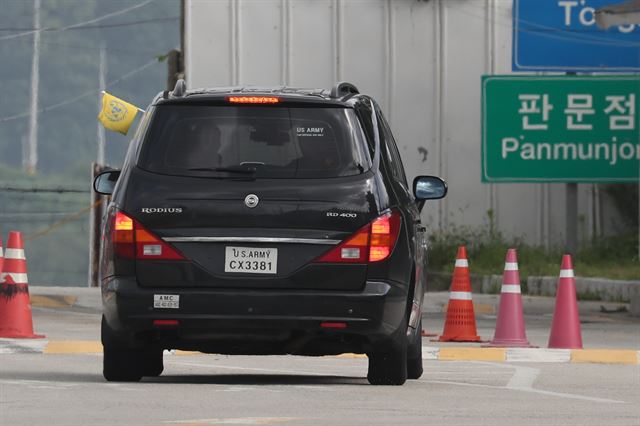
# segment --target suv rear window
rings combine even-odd
[[[330,178],[362,174],[372,166],[364,134],[354,111],[348,108],[332,107],[239,106],[167,105],[156,106],[140,155],[138,166],[150,172],[184,176],[221,177],[235,177],[235,173],[252,175],[258,178]]]

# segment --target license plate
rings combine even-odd
[[[234,273],[277,274],[277,255],[278,250],[275,248],[265,248],[235,247],[227,246],[225,249],[225,272]]]
[[[179,295],[164,295],[154,294],[154,308],[167,309],[179,309]]]

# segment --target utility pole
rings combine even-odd
[[[186,9],[185,0],[180,0],[180,50],[174,49],[168,52],[167,59],[167,90],[173,90],[178,79],[185,79],[185,45],[184,41],[185,23],[185,17]]]
[[[181,52],[173,48],[168,54],[167,59],[167,90],[173,90],[177,82],[180,70],[180,62]]]
[[[184,61],[185,49],[185,25],[186,5],[185,0],[181,0],[180,3],[180,51],[182,56],[182,60]],[[184,65],[181,70],[184,72]]]
[[[105,165],[105,128],[99,121],[97,124],[97,155],[96,160],[99,165]],[[107,70],[106,57],[106,49],[103,41],[100,48],[99,77],[99,90],[102,92],[106,90],[106,74]],[[98,111],[102,110],[102,100],[99,96]]]
[[[578,184],[576,183],[570,182],[565,184],[566,202],[566,240],[565,249],[568,254],[575,256],[577,252],[578,244],[578,199]]]
[[[577,254],[578,246],[578,184],[574,182],[569,182],[565,184],[566,203],[565,218],[565,229],[566,233],[565,244],[565,252],[574,256]],[[567,72],[566,76],[575,76],[576,72]]]
[[[34,175],[36,171],[37,161],[38,125],[39,67],[40,45],[40,14],[41,0],[34,0],[33,5],[33,25],[35,30],[34,35],[31,76],[31,93],[30,110],[29,135],[27,141],[27,147],[23,146],[23,167],[26,172]]]
[[[101,195],[92,190],[91,193],[91,204],[93,208],[89,213],[89,251],[88,286],[93,287],[98,286],[99,277],[98,273],[100,242],[100,234],[102,227],[102,221],[104,210],[104,202],[100,203],[99,201],[105,199]],[[97,147],[96,162],[91,164],[91,183],[104,168],[105,164],[105,130],[103,125],[98,122],[97,127]],[[99,88],[102,93],[106,88],[106,79],[107,65],[106,48],[103,41],[100,48],[99,73],[98,77]],[[102,110],[102,100],[99,96],[98,101],[98,110]]]

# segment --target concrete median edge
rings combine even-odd
[[[542,363],[591,363],[640,365],[640,351],[636,350],[616,349],[557,349],[535,348],[495,348],[473,347],[445,347],[423,346],[423,360],[436,361],[482,361],[516,363],[523,362]],[[102,354],[102,344],[98,341],[51,341],[39,339],[12,339],[0,338],[0,355],[24,353],[52,355],[87,354]],[[198,355],[198,352],[168,351],[165,355]],[[365,358],[363,354],[341,354],[336,358]]]

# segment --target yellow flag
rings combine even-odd
[[[106,129],[116,131],[126,135],[138,112],[138,108],[134,105],[126,102],[116,97],[104,92],[102,102],[102,109],[97,119],[103,124]]]

